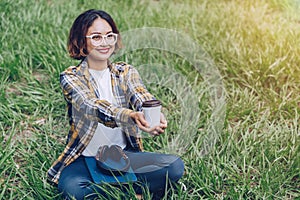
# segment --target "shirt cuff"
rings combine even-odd
[[[116,118],[115,120],[118,127],[126,127],[135,125],[135,124],[134,120],[130,117],[130,113],[134,112],[133,110],[125,108],[116,108],[115,112],[116,114]]]

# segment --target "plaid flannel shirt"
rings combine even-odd
[[[111,73],[112,90],[118,106],[115,106],[105,100],[100,100],[95,80],[89,73],[87,61],[83,60],[78,66],[71,66],[60,74],[60,82],[64,97],[67,103],[70,122],[70,128],[67,140],[67,144],[63,152],[53,164],[47,173],[50,183],[58,184],[59,177],[63,169],[79,157],[90,141],[94,134],[97,127],[98,123],[103,123],[104,125],[112,128],[117,127],[121,127],[123,132],[126,136],[128,146],[135,151],[142,151],[142,144],[139,135],[138,128],[129,115],[134,110],[141,111],[142,104],[145,100],[156,99],[146,89],[136,69],[130,65],[122,62],[115,63],[108,65]]]

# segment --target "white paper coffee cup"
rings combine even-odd
[[[149,123],[150,127],[151,128],[155,126],[156,126],[160,125],[160,121],[161,107],[161,102],[158,100],[151,100],[143,102],[142,108],[143,106],[143,111],[146,121]]]

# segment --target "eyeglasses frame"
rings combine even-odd
[[[91,35],[85,36],[85,37],[90,39],[93,40],[92,37],[96,35],[100,35],[102,38],[101,40],[100,38],[99,45],[105,41],[107,44],[112,45],[113,45],[117,42],[118,38],[118,34],[114,33],[109,33],[105,35],[100,34],[96,33]],[[113,44],[111,44],[107,43],[107,39],[109,35],[112,35],[116,37],[116,39]]]

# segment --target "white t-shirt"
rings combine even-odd
[[[99,147],[105,145],[111,145],[115,144],[118,145],[124,149],[126,146],[126,140],[124,135],[119,127],[113,128],[107,127],[100,123],[98,123],[98,125],[94,135],[91,140],[82,154],[85,156],[95,156]],[[110,72],[109,68],[105,68],[107,69],[101,71],[90,69],[89,70],[89,71],[94,78],[96,82],[98,87],[98,91],[100,95],[100,99],[104,99],[113,104],[116,105],[116,101],[113,95],[111,81]]]

